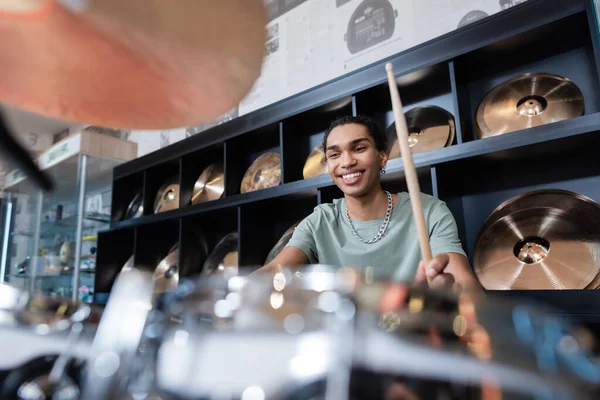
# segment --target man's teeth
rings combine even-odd
[[[356,172],[351,174],[343,175],[343,179],[352,179],[358,177],[363,173],[361,172]]]

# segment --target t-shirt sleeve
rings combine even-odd
[[[317,250],[314,232],[315,232],[314,213],[302,220],[296,227],[291,237],[286,246],[287,247],[294,247],[300,249],[305,254],[308,259],[310,264],[318,264]]]
[[[432,208],[429,219],[430,239],[430,244],[433,256],[443,253],[456,253],[466,255],[459,238],[457,225],[454,217],[445,203],[441,201],[436,201]]]

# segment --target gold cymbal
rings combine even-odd
[[[442,108],[435,106],[423,106],[414,108],[406,112],[405,115],[409,136],[408,140],[412,153],[425,152],[451,145],[453,142],[455,134],[455,126],[454,117],[448,112]],[[386,132],[387,135],[389,159],[401,157],[395,125],[393,122],[388,128]]]
[[[271,250],[268,255],[266,259],[264,264],[266,265],[273,261],[277,256],[285,247],[291,238],[293,234],[294,230],[302,220],[299,220],[293,224],[290,228],[288,228],[279,240]]]
[[[304,179],[308,179],[328,173],[325,157],[321,144],[320,144],[314,148],[309,155],[305,163],[303,170],[303,175]]]
[[[156,295],[175,289],[177,287],[179,279],[179,248],[177,244],[170,249],[168,254],[158,265],[154,270],[152,278],[154,287],[153,292]]]
[[[497,208],[489,217],[482,228],[476,241],[474,257],[474,270],[482,285],[487,289],[499,290],[512,289],[583,289],[589,286],[600,271],[600,206],[591,199],[576,193],[560,190],[541,190],[526,193],[510,199]]]
[[[223,165],[219,163],[209,165],[203,172],[195,183],[191,202],[193,205],[208,201],[220,199],[224,193],[224,174]]]
[[[506,81],[492,89],[481,102],[477,110],[474,124],[475,132],[480,139],[537,126],[581,116],[584,111],[584,97],[578,86],[568,79],[558,75],[546,73],[528,73]]]
[[[158,213],[173,210],[179,208],[179,202],[180,190],[179,183],[175,183],[179,180],[175,177],[168,179],[158,191],[155,199],[154,208],[154,213]]]
[[[231,232],[222,238],[217,244],[203,265],[202,272],[203,275],[209,275],[223,267],[238,267],[238,232]]]
[[[280,184],[281,180],[281,158],[279,152],[266,152],[260,156],[253,162],[244,175],[241,185],[241,193],[245,193],[276,186]]]

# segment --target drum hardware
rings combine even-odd
[[[600,272],[600,264],[597,257],[600,247],[600,206],[592,200],[580,194],[563,190],[539,190],[525,193],[509,199],[492,212],[481,229],[475,244],[474,261],[474,270],[481,284],[487,289],[497,290],[516,289],[585,289],[595,280]]]
[[[322,175],[327,174],[328,172],[325,156],[321,143],[312,150],[307,159],[304,165],[303,170],[303,175],[304,179],[308,179]]]
[[[166,211],[174,210],[179,208],[179,201],[180,191],[179,180],[177,176],[169,178],[161,187],[158,191],[155,199],[154,206],[154,213],[158,213]]]
[[[398,16],[398,12],[393,7],[391,3],[387,0],[366,0],[361,2],[352,15],[344,38],[351,54],[355,54],[390,39],[393,35],[395,28],[395,20]]]
[[[278,186],[281,182],[281,155],[277,152],[266,152],[257,158],[248,169],[243,177],[240,189],[241,193],[245,193],[263,189]]]
[[[193,205],[208,201],[220,199],[224,193],[224,174],[223,165],[219,163],[214,163],[205,168],[195,183],[194,186],[191,202]]]
[[[578,86],[567,78],[562,76],[546,73],[527,73],[508,80],[492,89],[482,100],[477,109],[474,124],[475,132],[479,138],[486,138],[581,116],[584,112],[584,97]]]
[[[453,143],[455,135],[455,126],[454,117],[444,109],[436,106],[424,106],[413,108],[405,113],[406,122],[408,130],[408,140],[409,146],[412,152],[425,152],[449,146]],[[401,157],[400,148],[398,142],[398,136],[396,132],[395,122],[388,127],[386,132],[387,138],[389,159],[397,158]]]

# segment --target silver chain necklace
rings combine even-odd
[[[387,191],[383,191],[386,193],[388,201],[387,210],[382,224],[377,235],[373,238],[367,241],[360,237],[351,221],[347,207],[345,203],[345,213],[346,219],[349,225],[352,232],[357,239],[366,244],[371,244],[376,242],[380,240],[384,235],[387,229],[393,209],[392,204],[393,204],[392,195]]]

